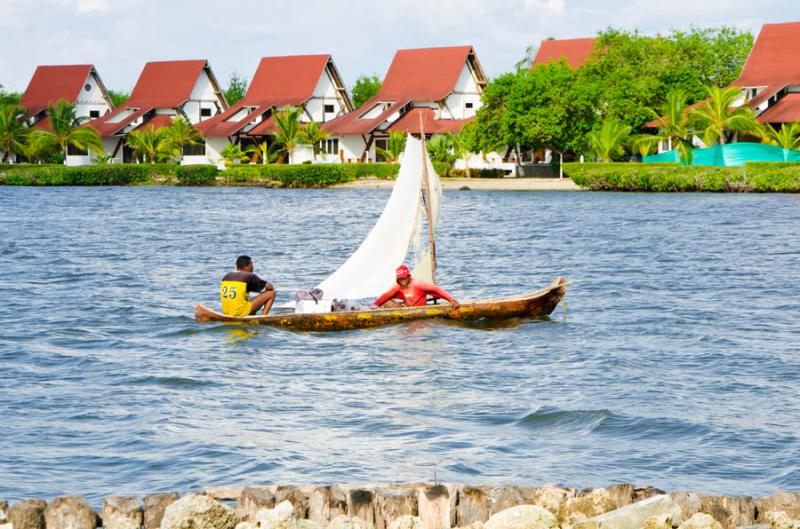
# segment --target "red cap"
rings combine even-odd
[[[400,265],[396,270],[396,275],[397,279],[400,279],[405,278],[410,276],[411,274],[407,266],[405,265]]]

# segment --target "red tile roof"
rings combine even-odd
[[[152,127],[154,130],[158,130],[162,128],[170,127],[172,124],[174,116],[166,115],[155,115],[150,119],[145,121],[133,130],[139,130],[139,131],[148,129]]]
[[[274,115],[270,115],[269,117],[261,121],[261,122],[248,132],[248,135],[257,136],[262,136],[272,134],[276,129]]]
[[[578,68],[586,63],[594,50],[596,38],[579,38],[577,39],[549,40],[542,41],[541,45],[533,62],[534,66],[541,64],[545,64],[552,61],[558,61],[562,58],[566,59],[567,63],[574,68]]]
[[[207,64],[206,60],[187,60],[183,61],[166,61],[146,63],[131,94],[126,106],[142,106],[149,105],[153,107],[172,108],[178,107],[188,100],[197,81]]]
[[[788,93],[772,106],[759,115],[758,119],[761,123],[782,124],[780,123],[800,122],[800,93]]]
[[[469,46],[447,47],[398,50],[385,77],[379,94],[387,101],[403,99],[421,101],[439,101],[448,96],[454,89],[459,76],[473,48]]]
[[[327,123],[323,124],[323,128],[332,134],[339,135],[366,135],[371,133],[393,115],[412,102],[408,99],[402,99],[398,101],[385,101],[380,93],[362,105],[359,109],[339,117]],[[375,118],[365,119],[359,117],[369,112],[376,104],[383,102],[391,104]]]
[[[800,83],[800,22],[775,24],[765,24],[762,29],[747,60],[739,79],[732,84],[743,87],[757,87],[778,84],[795,84]]]
[[[48,104],[62,99],[70,103],[75,103],[94,66],[86,65],[37,66],[33,76],[21,98],[20,105],[27,110],[29,115],[38,113],[47,108]]]
[[[89,122],[89,125],[96,129],[101,136],[106,137],[110,137],[119,133],[130,124],[137,119],[154,110],[154,107],[149,106],[145,106],[141,108],[123,106],[111,113]],[[109,121],[124,110],[134,110],[132,114],[119,121],[113,122]]]
[[[312,97],[314,90],[319,82],[331,57],[330,55],[305,55],[301,56],[267,57],[262,58],[242,102],[249,104],[262,104],[268,101],[273,104],[299,106]]]
[[[276,106],[275,102],[266,101],[262,104],[253,105],[247,104],[242,100],[223,113],[218,114],[195,125],[196,127],[204,137],[228,137],[238,133],[247,126],[264,113]],[[253,108],[238,121],[227,121],[233,116],[246,107]]]
[[[434,119],[435,113],[433,108],[414,108],[406,113],[389,127],[387,131],[398,131],[415,134],[420,134],[420,115],[422,117],[424,133],[429,135],[436,134],[441,134],[449,132],[456,133],[467,123],[472,119],[457,120],[451,119]]]

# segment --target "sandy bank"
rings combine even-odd
[[[568,178],[561,179],[555,178],[441,178],[443,189],[461,189],[467,186],[470,190],[491,191],[578,191],[582,189]],[[383,180],[375,178],[368,178],[347,183],[330,186],[334,188],[382,189],[389,189],[393,187],[395,180]]]

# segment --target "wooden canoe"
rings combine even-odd
[[[318,331],[325,332],[350,330],[395,324],[417,320],[438,319],[465,321],[482,319],[533,318],[550,315],[566,292],[567,283],[563,277],[559,277],[547,287],[537,291],[517,296],[474,301],[463,301],[458,310],[452,310],[449,304],[428,305],[424,307],[420,307],[325,313],[321,314],[302,314],[292,313],[268,315],[257,315],[241,317],[223,315],[199,304],[195,308],[195,318],[197,322],[219,322],[257,324],[277,327],[298,331]]]

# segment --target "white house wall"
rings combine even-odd
[[[312,97],[306,104],[306,109],[313,120],[320,123],[329,121],[340,115],[342,109],[342,105],[327,68],[324,73],[320,78],[316,86]],[[324,105],[334,105],[334,113],[324,113]]]
[[[97,111],[101,117],[111,111],[110,107],[96,77],[92,72],[88,77],[81,89],[76,100],[76,113],[78,117],[90,117],[91,111]],[[87,85],[90,90],[85,90]]]
[[[342,154],[341,155],[345,163],[357,162],[360,158],[366,146],[366,143],[363,137],[359,135],[346,135],[344,136],[338,136],[339,142],[339,148]],[[340,161],[340,156],[336,156],[335,160],[331,160],[335,163]]]
[[[466,119],[474,116],[477,110],[481,105],[481,90],[467,63],[465,63],[457,81],[454,92],[445,99],[445,105],[447,110],[442,109],[441,119]],[[467,108],[467,103],[472,103],[472,108]]]
[[[214,87],[205,69],[199,76],[191,93],[189,101],[184,104],[182,109],[190,123],[195,124],[201,121],[200,109],[203,108],[211,110],[211,115],[203,119],[208,119],[218,113],[221,105],[215,92]]]

